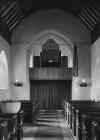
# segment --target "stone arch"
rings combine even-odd
[[[51,39],[55,40],[56,43],[60,45],[60,48],[63,56],[64,55],[66,54],[68,57],[68,65],[69,67],[73,67],[73,61],[72,63],[73,57],[73,44],[66,36],[59,32],[55,30],[51,29],[46,31],[45,31],[36,36],[31,42],[29,46],[28,47],[29,51],[30,49],[30,58],[32,58],[32,55],[36,55],[34,53],[36,52],[38,54],[37,52],[40,52],[42,48],[41,46],[49,39]]]

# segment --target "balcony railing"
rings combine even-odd
[[[71,80],[72,78],[72,68],[31,68],[29,71],[29,76],[30,80]]]

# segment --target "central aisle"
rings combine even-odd
[[[25,126],[24,129],[24,139],[22,140],[72,140],[70,133],[65,122],[63,118],[63,116],[60,111],[49,111],[51,112],[45,111],[41,111],[39,117],[37,121],[36,126]]]

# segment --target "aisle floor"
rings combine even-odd
[[[41,111],[39,115],[39,117],[35,125],[36,126],[26,125],[25,125],[23,130],[24,132],[24,136],[23,140],[72,140],[72,138],[70,134],[69,130],[65,122],[62,114],[61,111]]]

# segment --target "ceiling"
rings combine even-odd
[[[82,21],[88,28],[91,32],[92,38],[92,42],[93,42],[99,37],[100,33],[100,4],[99,0],[1,0],[0,3],[0,33],[10,44],[11,39],[11,35],[13,31],[20,22],[22,19],[31,14],[41,9],[56,8],[60,8],[68,12],[81,19]]]

